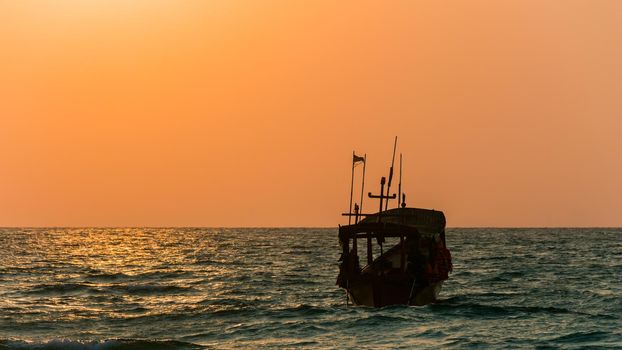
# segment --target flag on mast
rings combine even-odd
[[[355,167],[358,163],[363,162],[364,164],[366,158],[358,156],[353,153],[353,164]]]

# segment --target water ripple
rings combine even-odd
[[[344,292],[335,286],[339,250],[335,229],[90,228],[55,228],[51,229],[0,229],[0,305],[0,349],[149,349],[248,348],[545,348],[567,349],[580,348],[622,348],[622,229],[448,229],[447,237],[454,259],[454,272],[446,283],[438,304],[419,307],[395,306],[382,308],[346,307]]]

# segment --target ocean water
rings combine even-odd
[[[88,228],[16,229],[8,228],[0,232],[0,349],[189,349],[212,348],[431,348],[482,349],[514,348],[537,349],[622,349],[622,229],[447,229],[447,241],[453,255],[454,271],[444,286],[439,303],[420,307],[396,306],[378,309],[346,306],[345,293],[335,286],[339,253],[336,229],[265,228],[225,229],[195,228]]]

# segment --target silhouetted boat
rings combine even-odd
[[[401,207],[390,209],[383,208],[383,201],[395,198],[395,194],[388,196],[392,174],[392,165],[386,195],[384,193],[385,177],[381,181],[381,194],[376,196],[369,193],[369,198],[378,198],[380,202],[380,211],[373,214],[359,214],[359,207],[355,204],[354,211],[343,215],[355,218],[355,223],[339,227],[339,239],[342,249],[340,268],[337,285],[346,290],[348,298],[353,304],[377,307],[396,304],[415,305],[424,305],[436,301],[442,286],[452,269],[451,255],[446,244],[445,228],[446,220],[442,211],[405,207],[405,195],[401,194]],[[358,243],[362,239],[366,244],[367,265],[361,269],[358,254]],[[399,240],[389,249],[383,252],[383,246],[387,239]],[[373,239],[379,245],[380,255],[374,259],[373,254]],[[363,163],[366,158],[358,157]],[[355,156],[352,164],[357,164]]]

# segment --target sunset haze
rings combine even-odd
[[[404,154],[403,184],[408,206],[444,210],[448,226],[622,226],[622,1],[350,1],[65,1],[0,1],[0,226],[334,226],[348,221],[339,215],[348,211],[352,152],[367,156],[366,191],[378,192],[380,176],[388,176],[394,137],[398,136],[398,151]],[[365,211],[376,210],[376,203],[366,198]]]

